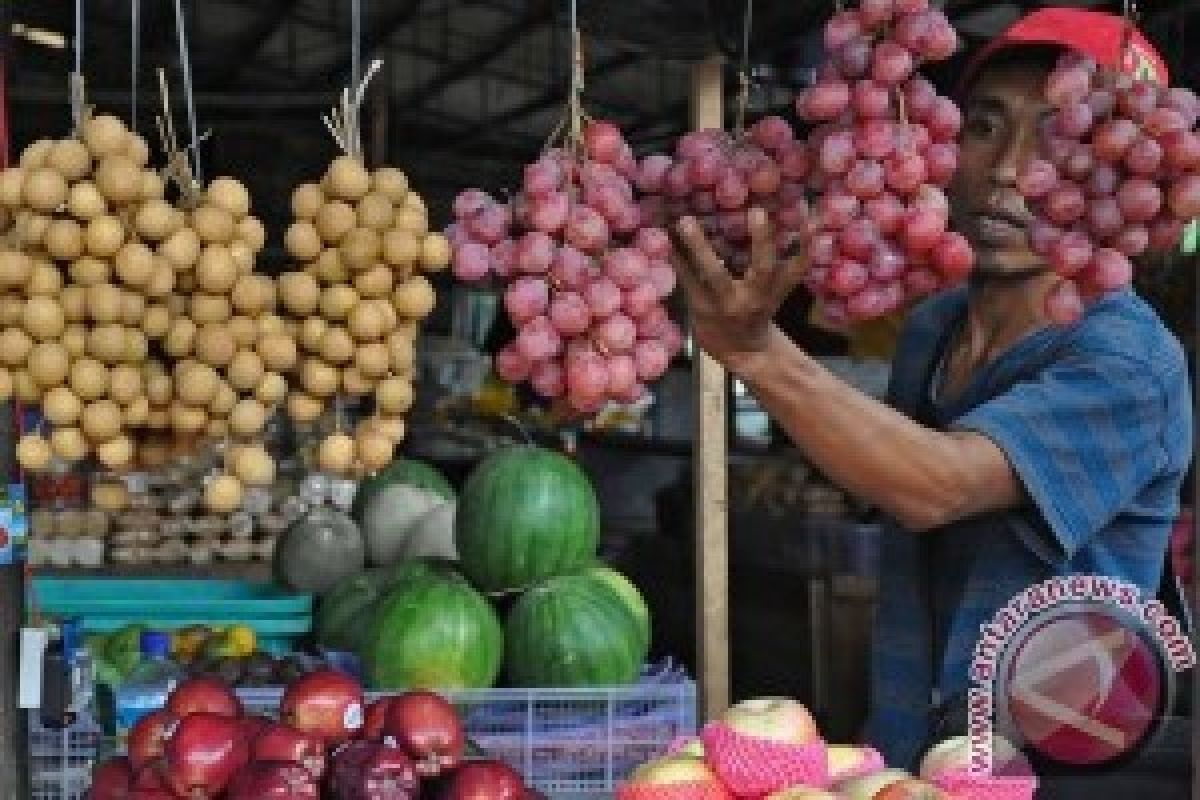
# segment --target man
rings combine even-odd
[[[696,341],[744,384],[821,472],[897,521],[899,529],[884,538],[869,737],[892,765],[912,767],[936,729],[943,704],[964,694],[979,627],[1014,595],[1054,575],[1101,574],[1135,583],[1149,597],[1157,590],[1192,443],[1190,388],[1182,348],[1150,308],[1129,289],[1102,298],[1075,324],[1055,327],[1046,318],[1043,301],[1060,279],[1030,247],[1026,227],[1031,215],[1015,185],[1019,169],[1038,152],[1038,128],[1049,111],[1043,92],[1045,78],[1061,48],[1080,49],[1113,66],[1121,53],[1122,21],[1106,14],[1050,8],[1028,16],[992,45],[984,62],[972,67],[965,98],[959,174],[950,190],[957,228],[971,239],[977,258],[970,286],[934,297],[913,311],[901,336],[886,406],[839,381],[790,341],[772,321],[780,304],[802,278],[804,260],[776,261],[765,215],[751,210],[752,265],[742,279],[735,279],[715,256],[694,219],[680,221],[681,275]]]

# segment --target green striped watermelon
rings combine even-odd
[[[507,618],[505,629],[505,671],[512,684],[519,687],[575,687],[623,685],[636,681],[647,655],[647,640],[639,623],[625,601],[607,580],[587,573],[554,578],[529,590],[517,600]]]
[[[595,494],[585,474],[573,461],[555,452],[528,445],[505,449],[486,458],[469,477],[459,499],[455,527],[456,546],[462,568],[469,579],[487,593],[522,589],[547,578],[572,573],[588,565],[595,557],[599,535],[599,511]]]
[[[652,630],[649,610],[641,593],[633,583],[624,575],[612,568],[601,564],[587,570],[587,574],[607,584],[622,600],[638,624],[639,631],[642,635],[645,646],[649,646]]]
[[[358,485],[352,507],[352,516],[357,520],[362,520],[365,507],[383,489],[398,484],[428,490],[447,500],[453,500],[455,496],[454,489],[442,473],[432,466],[417,460],[397,458],[386,467],[363,479]]]
[[[484,688],[492,686],[498,674],[503,654],[503,630],[494,610],[486,599],[457,574],[450,577],[419,577],[393,586],[374,606],[361,655],[366,663],[369,686],[378,689],[433,689]]]

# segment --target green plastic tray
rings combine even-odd
[[[37,577],[33,584],[34,597],[29,600],[49,616],[80,618],[85,632],[107,632],[135,623],[168,630],[190,625],[243,623],[251,627],[260,638],[274,645],[301,637],[311,631],[313,599],[311,594],[290,592],[272,584],[232,580],[198,579],[118,579],[83,577]]]

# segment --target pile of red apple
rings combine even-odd
[[[737,786],[733,776],[745,773],[745,764],[732,765],[722,761],[730,757],[705,746],[706,736],[683,743],[671,753],[641,765],[618,790],[617,800],[730,800],[737,797],[754,797],[763,800],[975,800],[978,790],[969,785],[970,741],[964,737],[949,739],[931,749],[922,761],[918,775],[885,767],[877,752],[868,747],[825,744],[813,718],[803,704],[788,698],[758,698],[735,704],[710,726],[720,726],[751,745],[738,755],[744,757],[759,745],[771,752],[821,753],[825,760],[813,785],[790,785],[776,765],[761,764],[760,776],[780,775],[772,787],[764,791],[762,784],[753,791]],[[991,783],[985,796],[1031,800],[1036,780],[1000,778]],[[1020,757],[1009,748],[1007,757],[1017,761]]]
[[[128,754],[102,763],[95,772],[88,800],[406,800],[422,797],[440,800],[532,800],[539,797],[510,766],[495,760],[467,760],[465,728],[453,706],[434,692],[414,692],[381,698],[366,706],[361,685],[343,673],[327,668],[307,675],[288,686],[280,703],[278,720],[245,713],[233,689],[216,678],[199,676],[182,682],[170,695],[165,708],[146,715],[129,731]]]

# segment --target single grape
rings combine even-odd
[[[553,399],[562,396],[566,388],[565,371],[561,364],[552,360],[548,360],[539,363],[532,369],[529,380],[534,391],[540,396],[547,399]]]
[[[1053,222],[1060,225],[1069,224],[1081,218],[1086,210],[1086,199],[1082,191],[1077,185],[1069,183],[1061,183],[1044,198],[1045,212],[1048,218]]]
[[[516,241],[515,256],[515,265],[518,270],[525,273],[536,274],[545,273],[549,268],[553,260],[556,249],[555,241],[543,231],[530,231]]]
[[[927,123],[929,131],[934,140],[947,142],[955,140],[961,128],[962,122],[962,115],[954,101],[949,98],[939,96],[934,101]]]
[[[958,145],[952,142],[935,142],[928,145],[924,150],[925,167],[927,172],[927,180],[931,183],[938,186],[947,186],[958,168]]]
[[[595,161],[608,164],[615,163],[625,144],[623,137],[619,128],[615,125],[605,121],[597,120],[588,123],[584,130],[584,145],[589,157]]]
[[[892,35],[896,42],[910,51],[915,52],[920,52],[932,31],[933,25],[932,14],[920,13],[902,14],[896,21],[892,31]]]
[[[1034,199],[1046,197],[1058,184],[1059,180],[1058,172],[1055,166],[1048,161],[1039,159],[1032,159],[1024,165],[1017,178],[1017,189],[1023,196]]]
[[[1116,198],[1109,195],[1090,198],[1085,216],[1085,220],[1089,230],[1094,237],[1103,240],[1116,235],[1124,225],[1124,219]]]
[[[794,142],[794,135],[790,124],[780,116],[768,116],[760,119],[749,129],[749,134],[752,140],[764,149],[780,153]]]
[[[893,154],[885,163],[884,168],[887,187],[893,191],[903,194],[908,194],[914,191],[927,180],[926,160],[920,154],[913,152]],[[846,183],[850,186],[849,176]]]
[[[559,162],[553,159],[543,158],[525,166],[524,170],[523,191],[532,196],[541,196],[557,191],[563,184],[565,176]]]
[[[947,231],[941,235],[932,249],[934,263],[938,270],[946,279],[950,283],[957,283],[964,279],[970,271],[974,263],[974,253],[967,239],[957,232]]]
[[[864,200],[880,194],[884,189],[885,170],[879,162],[871,160],[858,160],[847,174],[845,181],[846,187],[851,193]],[[889,181],[889,187],[894,189],[898,188]],[[917,181],[913,184],[914,188],[921,181]],[[919,163],[919,157],[915,157]]]
[[[878,230],[870,220],[864,217],[858,217],[848,223],[841,231],[839,235],[839,245],[842,252],[851,259],[858,261],[866,261],[872,256],[880,241],[880,236]]]
[[[915,253],[924,252],[935,246],[941,238],[945,231],[946,221],[945,216],[929,208],[914,208],[908,212],[901,228],[903,242],[906,249]]]
[[[635,180],[635,184],[640,191],[650,193],[656,193],[662,191],[666,174],[673,163],[671,157],[664,154],[653,154],[647,156],[640,162]]]
[[[1090,147],[1084,144],[1079,144],[1068,157],[1063,165],[1062,171],[1068,178],[1080,182],[1086,181],[1095,167],[1095,161]]]
[[[676,162],[670,166],[665,174],[663,184],[664,193],[669,197],[678,198],[686,197],[691,190],[688,164],[680,162]]]
[[[855,38],[838,48],[833,54],[833,62],[840,77],[847,79],[853,79],[865,76],[870,68],[872,57],[872,44],[870,39],[864,36]]]
[[[1058,108],[1062,108],[1073,102],[1078,102],[1086,98],[1091,86],[1091,75],[1087,70],[1080,68],[1058,68],[1051,72],[1046,82],[1046,96],[1050,103]]]
[[[607,390],[608,384],[607,366],[604,358],[597,354],[589,353],[568,361],[566,365],[566,383],[567,391],[573,396],[586,398],[603,397]]]
[[[1166,90],[1159,99],[1161,106],[1172,109],[1180,113],[1185,121],[1185,129],[1192,129],[1200,118],[1200,99],[1192,90],[1181,87],[1174,87]]]
[[[1036,219],[1030,224],[1029,233],[1030,246],[1034,253],[1048,258],[1052,252],[1057,242],[1064,233],[1061,229],[1042,220]]]
[[[856,114],[861,118],[888,117],[891,112],[891,94],[888,87],[869,79],[861,79],[854,84],[852,96],[852,107]]]
[[[464,224],[468,233],[476,240],[488,245],[495,244],[507,236],[512,219],[508,207],[500,204],[491,204],[483,207],[464,220]]]
[[[645,280],[649,262],[645,255],[639,250],[634,248],[618,248],[606,252],[601,260],[601,267],[605,274],[619,287],[623,289],[629,289]]]
[[[544,194],[531,198],[528,213],[529,222],[536,229],[550,234],[557,233],[565,225],[570,209],[570,199],[566,192],[551,190]]]
[[[1057,134],[1067,138],[1081,138],[1089,132],[1093,123],[1093,115],[1090,105],[1082,101],[1062,106],[1052,117],[1052,123]]]
[[[927,122],[933,112],[938,96],[937,92],[933,85],[922,76],[916,75],[904,84],[903,89],[906,109],[911,120],[922,122]]]
[[[663,342],[653,339],[644,339],[637,342],[633,351],[633,358],[635,363],[637,378],[642,381],[649,382],[656,380],[666,372],[670,359],[670,354],[667,347]]]
[[[647,279],[650,285],[654,288],[657,295],[660,299],[665,298],[673,292],[676,285],[677,277],[674,269],[668,261],[653,261],[647,273]]]
[[[755,167],[749,174],[747,183],[751,192],[760,196],[770,195],[778,191],[782,178],[778,167],[773,161],[764,161]]]
[[[1083,314],[1084,306],[1075,283],[1068,280],[1064,280],[1056,285],[1048,294],[1045,301],[1045,309],[1047,317],[1054,323],[1060,325],[1066,325],[1076,322]]]
[[[1126,153],[1123,162],[1127,170],[1135,175],[1153,176],[1158,170],[1163,161],[1164,155],[1163,147],[1155,139],[1145,136],[1141,136],[1135,140]]]
[[[1163,193],[1155,183],[1149,179],[1138,177],[1132,177],[1121,184],[1116,196],[1117,201],[1124,219],[1134,223],[1146,222],[1156,216],[1163,204]]]
[[[498,376],[504,381],[511,384],[517,384],[529,378],[531,366],[529,361],[514,345],[510,344],[502,348],[496,355],[494,359],[494,368]]]
[[[476,281],[481,280],[487,276],[491,268],[491,261],[488,246],[481,243],[472,241],[467,241],[457,247],[454,252],[453,265],[453,274],[459,279],[465,281]]]
[[[591,321],[591,316],[589,308],[582,295],[573,291],[562,291],[556,293],[549,305],[548,315],[551,322],[558,331],[564,336],[575,336],[586,331]]]
[[[585,300],[593,317],[598,318],[604,318],[614,313],[620,308],[622,300],[620,288],[608,278],[598,278],[584,287],[582,293]]]
[[[1098,88],[1093,87],[1086,98],[1086,102],[1091,112],[1093,120],[1105,119],[1111,115],[1116,106],[1116,96],[1114,92],[1108,89]]]
[[[872,279],[879,282],[889,282],[903,277],[908,265],[903,253],[889,242],[880,242],[873,251],[868,262],[868,270]]]
[[[637,334],[635,325],[632,319],[624,314],[618,312],[611,314],[594,326],[592,336],[598,347],[609,353],[617,353],[629,351],[636,340]]]
[[[897,137],[896,125],[889,120],[877,119],[863,120],[857,128],[853,138],[853,145],[863,157],[877,159],[883,159],[889,156],[895,150]]]
[[[859,291],[868,283],[869,273],[866,267],[861,263],[845,257],[838,257],[830,267],[827,282],[827,288],[838,296],[847,297]]]
[[[608,383],[607,388],[607,393],[614,398],[626,395],[638,381],[636,364],[632,355],[625,353],[610,355],[607,360]]]
[[[884,297],[880,287],[869,284],[861,290],[849,296],[846,300],[846,313],[851,320],[860,321],[876,317],[883,313]]]
[[[903,205],[896,195],[889,193],[884,193],[865,202],[864,213],[876,226],[882,234],[890,236],[896,232],[903,217],[904,211]]]
[[[1200,217],[1200,174],[1192,173],[1177,179],[1171,183],[1168,192],[1168,206],[1173,214],[1179,219],[1186,220]]]
[[[491,197],[480,189],[468,189],[459,193],[456,197],[453,204],[453,213],[458,220],[465,220],[483,208],[494,203]]]
[[[562,339],[548,318],[544,316],[539,316],[527,322],[520,330],[514,343],[517,350],[530,362],[538,362],[556,356],[562,350]]]
[[[832,51],[837,49],[854,38],[861,36],[864,31],[863,22],[859,13],[854,10],[844,10],[836,13],[826,22],[824,29],[824,43],[827,50]]]
[[[1104,161],[1115,163],[1122,160],[1129,149],[1138,138],[1139,132],[1138,126],[1130,120],[1122,118],[1118,118],[1105,121],[1099,124],[1092,136],[1091,145],[1096,157]]]
[[[1125,255],[1113,249],[1101,248],[1096,250],[1088,270],[1088,279],[1103,291],[1110,291],[1121,288],[1129,284],[1132,278],[1132,264]]]
[[[609,229],[605,218],[597,211],[585,205],[577,205],[572,206],[564,231],[566,242],[585,252],[596,252],[602,249],[609,241]]]
[[[838,131],[825,138],[821,145],[819,156],[819,164],[821,169],[830,175],[840,175],[845,173],[853,163],[855,158],[855,136],[849,131]]]
[[[504,293],[504,306],[512,320],[519,325],[545,313],[549,303],[549,286],[542,277],[522,277],[511,283]]]
[[[1166,135],[1159,140],[1163,147],[1165,162],[1168,168],[1177,172],[1189,172],[1200,171],[1200,134],[1189,131],[1178,131]]]
[[[850,97],[850,90],[848,85],[841,81],[826,81],[815,85],[801,94],[797,106],[797,112],[806,119],[813,120],[832,120],[845,111],[849,105]]]
[[[807,177],[810,167],[810,158],[809,153],[803,142],[793,142],[790,146],[784,149],[779,156],[779,168],[784,179],[792,181],[799,181]]]
[[[1121,178],[1120,172],[1111,164],[1101,162],[1095,164],[1091,173],[1088,178],[1086,191],[1092,197],[1102,197],[1116,194]]]
[[[1050,261],[1055,271],[1064,276],[1071,277],[1077,274],[1087,267],[1093,257],[1093,246],[1090,237],[1076,231],[1068,231],[1059,237],[1051,249],[1050,254]]]
[[[892,86],[899,84],[911,75],[915,67],[915,62],[912,52],[895,41],[884,40],[875,46],[871,61],[871,78],[885,85]]]
[[[824,226],[828,228],[841,228],[859,213],[860,202],[854,195],[838,191],[829,191],[819,197],[818,206],[818,212]]]
[[[1149,246],[1150,240],[1148,229],[1142,225],[1127,225],[1107,244],[1111,247],[1129,258],[1136,257],[1144,253]]]
[[[1169,251],[1177,247],[1185,229],[1185,223],[1181,220],[1170,217],[1160,217],[1152,222],[1148,227],[1149,239],[1149,248],[1156,251]]]
[[[1154,111],[1158,104],[1159,89],[1155,84],[1142,80],[1138,80],[1129,88],[1118,92],[1118,107],[1124,115],[1133,119],[1139,121]]]

